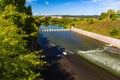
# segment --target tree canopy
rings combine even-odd
[[[120,13],[119,9],[117,12],[113,10],[108,10],[106,14],[106,12],[102,12],[99,18],[100,20],[107,19],[112,19],[113,20],[118,18],[118,14]]]
[[[42,67],[45,63],[44,61],[40,60],[43,56],[40,55],[40,51],[30,50],[34,48],[31,46],[35,45],[32,43],[38,38],[34,37],[37,36],[37,26],[33,17],[32,16],[31,8],[30,6],[26,7],[25,4],[25,0],[0,0],[0,80],[31,80],[38,79],[42,80],[40,72],[36,71],[37,69],[40,70],[42,69]]]

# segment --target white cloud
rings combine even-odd
[[[33,15],[39,15],[41,14],[37,12],[33,12]]]
[[[119,6],[120,5],[120,1],[112,3],[108,4],[111,6]]]
[[[64,3],[63,6],[71,5],[73,3],[71,2],[66,2],[68,3]]]
[[[31,2],[36,1],[38,0],[26,0],[26,2]]]
[[[105,1],[105,0],[92,0],[92,2],[101,2],[101,1]],[[107,0],[106,1],[107,1]]]
[[[105,10],[111,9],[116,10],[120,9],[120,1],[116,1],[118,0],[114,1],[112,0],[111,1],[106,4],[106,2],[103,6]]]
[[[44,4],[49,5],[49,2],[47,1],[44,2],[46,3]]]
[[[96,2],[98,0],[92,0],[92,2]]]

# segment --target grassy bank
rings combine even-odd
[[[93,32],[107,36],[108,36],[120,39],[120,20],[114,20],[116,21],[108,20],[100,20],[102,21],[98,20],[93,20],[93,21],[91,24],[89,21],[85,21],[78,24],[77,28],[78,28],[88,31]]]

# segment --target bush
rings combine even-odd
[[[111,36],[115,36],[119,34],[118,30],[116,29],[111,29],[113,30],[109,33]]]

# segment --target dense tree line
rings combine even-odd
[[[31,8],[30,6],[26,7],[25,4],[26,0],[0,0],[0,80],[32,80],[36,79],[38,80],[42,80],[40,72],[37,70],[41,70],[43,65],[46,63],[40,59],[44,56],[42,56],[38,53],[41,51],[35,51],[36,49],[34,45],[37,38],[37,34],[38,30],[37,25],[33,17],[32,16]]]
[[[49,16],[42,17],[38,16],[37,16],[35,17],[34,17],[36,21],[39,26],[42,25],[46,26],[51,25],[56,25],[66,28],[71,28],[71,26],[74,26],[74,22],[79,20],[75,19],[65,18],[53,18]]]
[[[109,10],[106,12],[102,12],[99,18],[101,20],[106,19],[110,19],[114,20],[118,18],[120,13],[120,10],[117,11],[117,12],[113,10]]]

